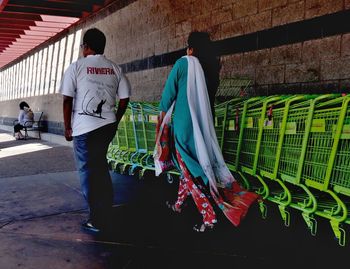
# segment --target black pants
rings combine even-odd
[[[17,123],[14,127],[14,132],[16,133],[20,131],[21,130],[23,130],[24,126],[18,123],[18,125]]]

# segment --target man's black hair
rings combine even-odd
[[[25,108],[23,107],[28,107],[29,109],[29,105],[24,101],[22,101],[19,105],[20,109],[22,110]]]
[[[96,54],[103,54],[104,52],[105,47],[106,43],[106,38],[103,32],[96,28],[92,28],[88,30],[87,30],[84,35],[83,38],[83,44],[87,46],[91,49],[95,51]]]

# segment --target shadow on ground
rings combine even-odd
[[[232,226],[219,211],[219,222],[214,230],[208,233],[200,234],[192,231],[192,226],[199,221],[198,213],[191,199],[189,199],[187,205],[181,214],[173,213],[166,208],[165,201],[175,199],[177,188],[177,182],[170,184],[163,178],[151,178],[141,181],[133,177],[113,174],[116,203],[125,205],[115,207],[112,221],[113,225],[113,232],[107,236],[95,237],[102,242],[111,254],[108,260],[110,268],[121,268],[121,263],[128,268],[238,268],[235,266],[258,266],[262,268],[289,268],[289,266],[322,266],[340,264],[343,258],[347,257],[348,247],[340,247],[335,239],[329,223],[321,218],[318,222],[318,233],[315,237],[310,234],[299,212],[292,212],[290,227],[285,227],[275,204],[268,203],[268,219],[262,219],[258,206],[253,206],[239,227]]]

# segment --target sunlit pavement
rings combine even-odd
[[[187,206],[180,215],[170,212],[165,206],[165,201],[174,199],[176,195],[176,181],[170,185],[165,179],[147,175],[145,180],[140,180],[134,177],[112,174],[115,191],[115,204],[111,222],[112,230],[106,234],[95,236],[80,230],[80,224],[87,216],[86,206],[81,194],[78,177],[75,168],[72,148],[58,145],[39,140],[15,141],[10,133],[0,132],[0,269],[23,268],[45,269],[50,268],[72,268],[76,269],[105,268],[241,268],[245,266],[259,266],[259,268],[289,268],[289,266],[317,266],[321,268],[340,265],[349,253],[349,246],[339,247],[334,239],[329,224],[319,219],[318,236],[311,236],[300,214],[292,211],[291,223],[290,227],[285,227],[274,204],[268,204],[268,216],[265,220],[261,218],[258,206],[253,206],[240,226],[236,228],[229,224],[223,216],[218,214],[219,222],[214,230],[205,234],[199,234],[192,231],[192,226],[199,221],[197,212],[189,198]]]

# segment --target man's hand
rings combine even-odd
[[[124,98],[126,99],[120,99],[119,102],[118,107],[116,113],[116,118],[117,128],[118,126],[118,125],[124,114],[128,106],[129,100],[129,98]]]
[[[72,134],[71,121],[73,102],[73,98],[68,96],[63,96],[63,112],[65,131],[64,130],[65,139],[68,141],[72,141]]]
[[[70,127],[69,129],[65,129],[65,134],[64,132],[65,138],[67,141],[72,141],[73,137],[72,136],[72,130]]]

